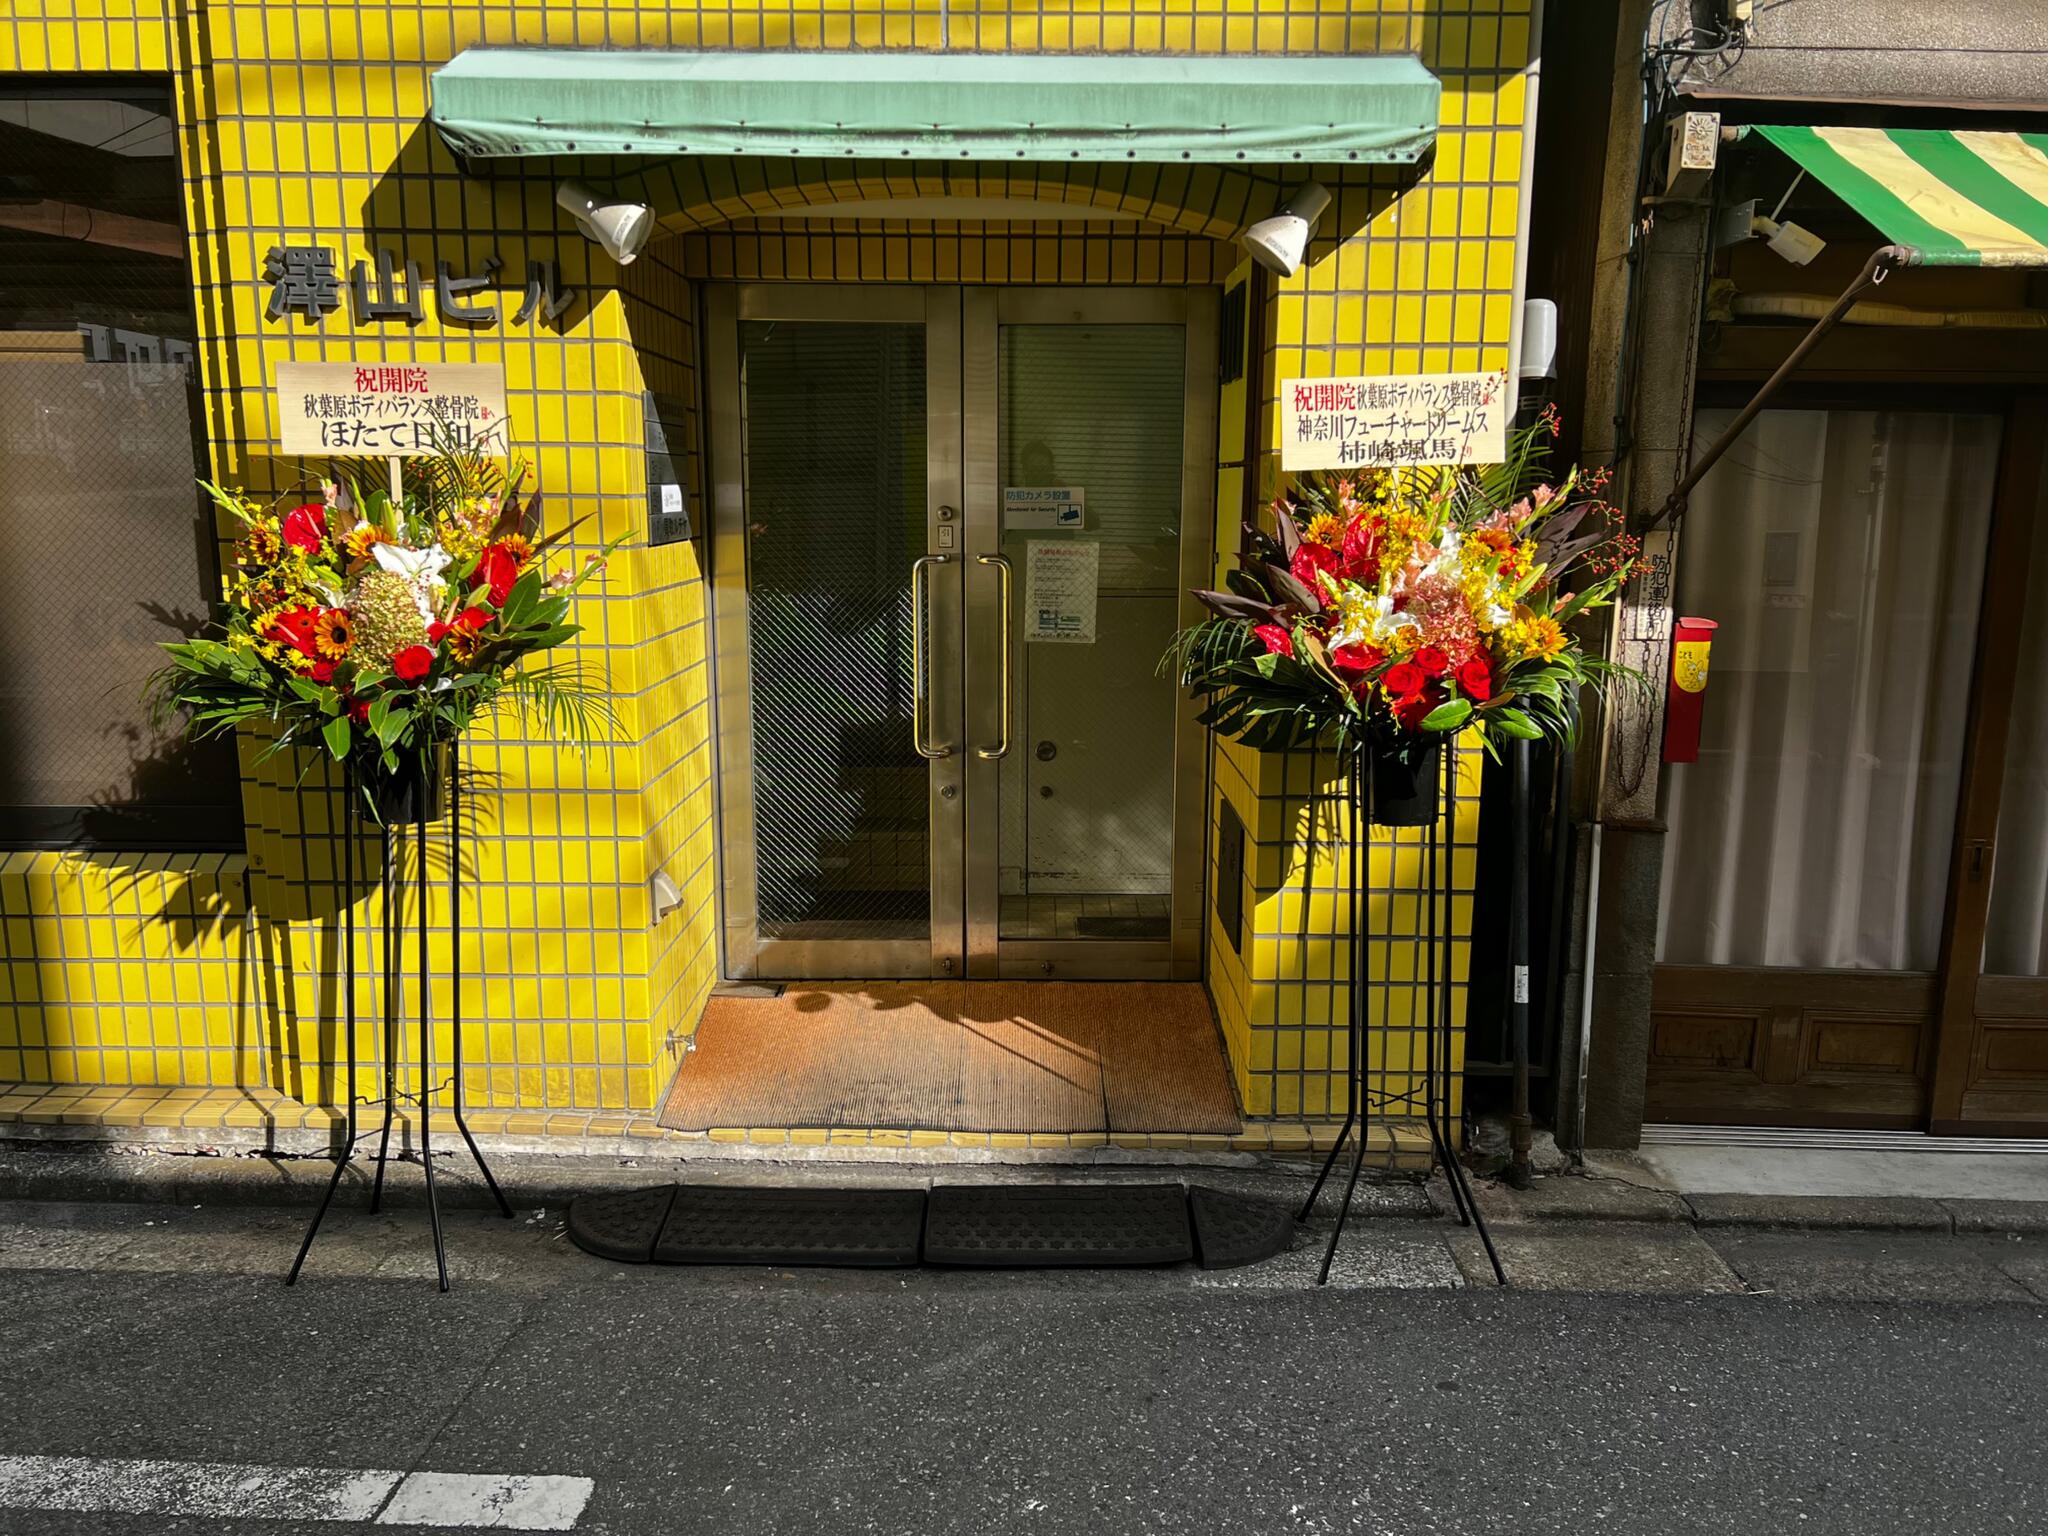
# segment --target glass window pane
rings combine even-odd
[[[926,504],[925,335],[913,326],[748,321],[742,328],[752,770],[759,929],[762,938],[915,939],[930,933],[928,774],[912,743],[912,564],[924,552]]]
[[[158,645],[198,630],[219,590],[212,514],[197,487],[195,321],[186,259],[182,188],[167,92],[144,90],[104,97],[0,91],[0,163],[9,186],[0,199],[0,547],[0,835],[12,844],[239,847],[242,835],[237,765],[231,740],[197,743],[152,727],[140,698],[144,680],[163,660]]]
[[[1951,855],[2000,422],[1988,415],[1766,410],[1694,493],[1677,556],[1680,610],[1717,621],[1700,762],[1668,768],[1659,957],[1667,963],[1929,971],[1937,962]],[[1699,411],[1695,434],[1705,444],[1726,427],[1731,411]]]
[[[1001,768],[1000,936],[1007,939],[1162,940],[1169,935],[1176,691],[1156,668],[1177,621],[1185,335],[1180,326],[1004,326],[999,339],[999,463],[1002,488],[1074,489],[1083,500],[1080,526],[1017,528],[1007,517],[1001,546],[1014,567],[1012,750]],[[1091,549],[1065,599],[1048,605],[1053,557],[1080,546]]]

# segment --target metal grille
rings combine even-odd
[[[928,774],[912,743],[913,640],[910,571],[924,544],[926,435],[924,335],[920,326],[748,321],[742,328],[753,783],[759,929],[764,938],[915,938],[930,932]]]
[[[217,583],[212,519],[196,486],[192,289],[183,252],[182,197],[167,104],[78,98],[16,101],[0,119],[0,156],[17,216],[0,233],[0,507],[0,833],[10,843],[237,847],[241,837],[238,779],[231,742],[197,745],[151,728],[140,697],[145,676],[163,661],[158,646],[203,625]]]

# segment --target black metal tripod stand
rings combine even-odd
[[[355,1023],[355,786],[353,764],[345,764],[343,786],[343,992],[346,1071],[342,1096],[346,1115],[344,1136],[331,1177],[284,1282],[294,1285],[341,1181],[368,1129],[358,1130]],[[440,1291],[450,1290],[431,1143],[433,1041],[429,987],[427,826],[429,796],[423,774],[413,794],[418,870],[414,892],[416,900],[419,1093],[411,1098],[417,1103],[420,1147]],[[452,1116],[503,1216],[513,1214],[464,1118],[461,986],[461,814],[457,746],[450,744],[445,788],[449,826],[452,1070],[449,1085]],[[381,876],[385,900],[382,925],[384,1025],[381,1054],[383,1072],[382,1123],[369,1209],[379,1211],[392,1124],[397,1100],[399,925],[395,918],[399,885],[393,828],[380,826]]]
[[[1356,1137],[1350,1175],[1317,1282],[1326,1285],[1363,1166],[1369,1119],[1399,1106],[1412,1113],[1419,1105],[1427,1125],[1433,1158],[1444,1166],[1460,1224],[1476,1227],[1499,1285],[1508,1283],[1492,1239],[1450,1138],[1453,1051],[1452,980],[1453,925],[1449,911],[1450,893],[1439,862],[1441,814],[1428,822],[1424,842],[1425,908],[1423,1019],[1424,1068],[1420,1090],[1388,1091],[1385,1044],[1377,1068],[1370,1062],[1370,842],[1371,778],[1367,754],[1362,748],[1349,753],[1345,773],[1350,828],[1347,877],[1352,901],[1352,939],[1346,1118],[1299,1215],[1306,1221],[1348,1139]],[[1456,815],[1455,753],[1447,748],[1439,753],[1443,811]],[[1412,1059],[1404,1076],[1413,1078]]]

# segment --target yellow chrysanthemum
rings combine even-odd
[[[285,551],[279,526],[271,519],[248,524],[236,552],[239,565],[255,568],[267,568],[276,565]]]

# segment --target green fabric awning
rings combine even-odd
[[[1437,132],[1439,83],[1414,57],[1191,57],[952,53],[700,52],[470,48],[433,74],[431,121],[455,151],[473,157],[605,154],[790,156],[1022,161],[1412,163],[1426,151]]]
[[[2048,267],[2048,134],[1959,130],[1760,126],[1754,129],[1821,181],[1921,265]]]

